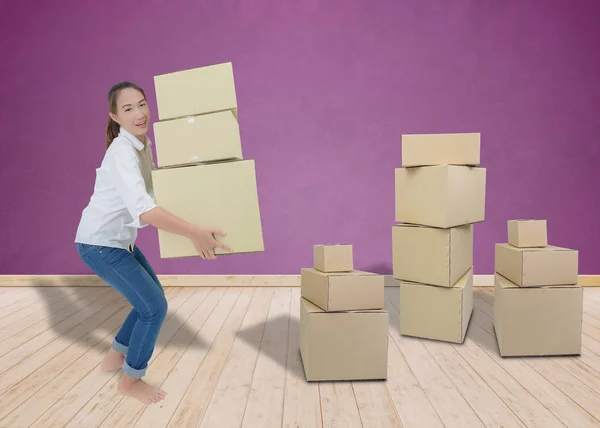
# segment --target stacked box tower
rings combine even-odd
[[[480,166],[480,133],[463,134],[427,134],[402,136],[402,166],[395,170],[395,224],[392,228],[393,277],[400,282],[400,333],[404,335],[457,343],[463,343],[473,308],[473,228],[475,223],[485,221],[486,169]]]
[[[578,250],[548,245],[547,221],[538,219],[508,220],[508,243],[497,243],[495,247],[494,324],[500,354],[505,357],[512,356],[532,356],[577,355],[581,354],[582,340],[583,289],[578,283]]]
[[[154,124],[154,129],[158,168],[152,173],[155,198],[157,204],[179,217],[193,224],[221,229],[227,236],[216,238],[232,247],[234,253],[243,253],[264,251],[263,239],[254,160],[243,158],[232,64],[230,62],[156,76],[154,80],[157,100],[159,121]],[[189,239],[162,230],[158,230],[161,258],[171,258],[195,256],[199,254]],[[217,247],[215,254],[230,254]]]
[[[314,245],[314,267],[301,269],[301,280],[300,331],[299,335],[300,349],[306,380],[313,381],[382,380],[387,378],[388,334],[388,314],[384,307],[384,275],[355,270],[354,266],[352,245],[347,244]]]

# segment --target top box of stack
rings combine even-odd
[[[428,134],[402,135],[402,167],[412,167],[442,165],[455,165],[478,166],[480,163],[480,133],[457,133],[453,134]]]
[[[508,220],[508,243],[513,246],[521,248],[527,248],[544,247],[548,245],[547,238],[547,220]]]
[[[231,110],[237,120],[237,104],[232,63],[230,62],[155,76],[154,78],[159,120],[165,120],[211,113],[220,111]]]
[[[322,272],[328,273],[341,272],[349,272],[354,269],[353,256],[353,249],[351,244],[321,244],[313,246],[314,264],[314,268]]]

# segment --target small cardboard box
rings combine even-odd
[[[549,246],[541,248],[519,248],[506,243],[496,243],[495,248],[495,271],[521,287],[531,287],[578,284],[578,251],[554,246]]]
[[[393,277],[400,280],[446,287],[451,287],[473,266],[473,225],[471,224],[445,229],[406,224],[401,224],[392,226]]]
[[[372,273],[355,270],[351,272],[339,273],[326,273],[310,268],[303,268],[301,272],[301,296],[325,311],[329,312],[374,309],[384,309],[384,276]]]
[[[239,125],[231,111],[225,111],[216,113],[166,121],[154,122],[154,129],[157,157],[157,164],[158,168],[232,159],[243,159]]]
[[[400,333],[403,335],[455,343],[463,343],[473,310],[473,272],[470,268],[452,288],[441,287],[403,281],[400,285],[400,302],[399,306],[400,318]]]
[[[479,167],[446,165],[442,166],[430,166],[410,168],[395,168],[395,219],[397,223],[409,223],[442,228],[446,228],[485,221],[486,169]]]
[[[322,244],[313,246],[314,268],[326,273],[339,272],[349,272],[353,270],[353,248],[351,244]]]
[[[233,253],[264,252],[263,237],[255,170],[254,160],[240,160],[201,165],[154,170],[152,174],[156,204],[186,221],[196,225],[219,228],[228,235],[224,237],[217,236],[216,239],[232,247]],[[191,257],[199,255],[191,240],[185,237],[159,229],[158,233],[161,258]],[[215,254],[233,254],[217,247]]]
[[[563,355],[580,355],[582,345],[582,328],[583,288],[578,285],[522,288],[496,272],[495,277],[494,310],[493,316],[496,335],[501,356],[540,356]]]
[[[389,319],[386,310],[341,312],[326,312],[302,297],[301,300],[299,342],[304,371],[307,381],[383,380],[387,379]]]
[[[448,164],[460,165],[478,166],[480,163],[480,133],[454,133],[450,134],[424,134],[402,135],[402,167],[412,167],[438,165],[450,165]]]
[[[227,110],[231,110],[237,120],[237,103],[232,62],[217,64],[155,76],[154,79],[159,121],[189,116],[193,116]]]
[[[507,222],[508,230],[508,243],[513,246],[523,248],[544,247],[548,245],[547,238],[547,220],[510,220]]]

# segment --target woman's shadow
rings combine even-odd
[[[104,342],[108,348],[132,308],[125,298],[112,288],[106,285],[92,286],[58,286],[43,279],[35,279],[31,286],[35,288],[45,304],[46,325],[53,330],[56,336],[66,338],[73,342],[90,342],[90,350],[97,342]],[[186,323],[188,316],[184,318],[176,311],[185,305],[185,301],[173,309],[169,308],[156,344],[162,346],[177,346],[207,349],[206,343]],[[90,336],[95,340],[87,340]]]

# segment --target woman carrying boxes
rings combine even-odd
[[[203,259],[214,259],[216,247],[225,251],[232,251],[230,246],[217,240],[214,235],[224,237],[224,232],[216,228],[202,227],[188,222],[155,204],[152,180],[152,171],[155,167],[150,146],[151,142],[146,135],[150,122],[150,112],[143,89],[131,82],[122,82],[111,88],[108,95],[110,111],[107,132],[107,149],[101,165],[97,170],[94,192],[87,206],[83,211],[75,239],[79,255],[83,262],[103,280],[124,296],[133,307],[113,341],[112,346],[101,365],[102,370],[109,371],[123,367],[123,374],[118,385],[118,391],[145,404],[157,403],[165,398],[167,393],[140,380],[145,374],[161,327],[167,312],[167,303],[163,289],[155,273],[142,252],[134,245],[138,230],[150,224],[160,230],[187,238]]]

